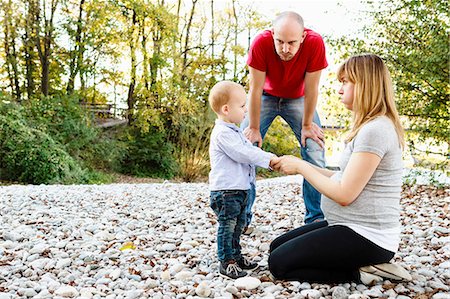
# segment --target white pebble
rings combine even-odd
[[[78,296],[79,294],[79,293],[76,288],[75,288],[71,286],[62,286],[56,290],[55,293],[56,295],[68,298],[72,298]]]
[[[115,269],[109,273],[109,278],[113,281],[114,281],[120,277],[121,273],[121,269]]]
[[[322,295],[322,293],[318,290],[310,289],[308,290],[302,290],[301,293],[302,296],[313,299],[319,299]]]
[[[203,281],[196,287],[195,292],[197,295],[203,298],[208,298],[211,293],[211,289],[209,285],[208,286],[208,282],[204,281]]]
[[[254,277],[243,277],[236,279],[234,282],[234,286],[238,288],[243,289],[250,290],[258,288],[261,283],[262,282],[258,279]]]

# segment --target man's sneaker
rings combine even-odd
[[[256,263],[254,263],[246,259],[245,257],[241,256],[241,258],[237,260],[237,263],[240,268],[244,270],[253,270],[257,268],[258,266],[258,264]]]
[[[253,233],[254,229],[253,227],[247,226],[245,228],[244,226],[243,233],[245,235],[251,235]]]
[[[224,262],[220,262],[220,267],[219,274],[224,277],[227,278],[235,279],[247,276],[247,272],[242,270],[236,262],[235,260],[229,260],[231,261]]]

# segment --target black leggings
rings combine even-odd
[[[353,281],[360,283],[359,267],[389,262],[393,257],[395,253],[382,248],[345,226],[340,225],[328,226],[326,220],[309,224],[286,233],[275,239],[270,245],[269,267],[270,271],[277,279],[302,281],[322,283],[341,283]]]

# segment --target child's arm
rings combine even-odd
[[[221,150],[229,157],[233,160],[239,163],[248,164],[253,164],[259,167],[265,168],[269,168],[271,159],[276,156],[269,152],[264,151],[258,147],[254,146],[249,142],[244,144],[237,133],[229,132],[230,133],[225,133],[218,137],[218,144]]]

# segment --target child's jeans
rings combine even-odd
[[[256,188],[254,183],[250,183],[251,187],[248,192],[248,196],[246,208],[246,222],[245,227],[249,227],[253,216],[252,209],[255,199],[256,195]]]
[[[239,260],[241,256],[240,236],[246,223],[246,209],[248,194],[248,190],[225,190],[221,191],[211,191],[210,196],[210,206],[218,217],[219,226],[217,236],[218,255],[219,261],[224,262],[232,259]]]

